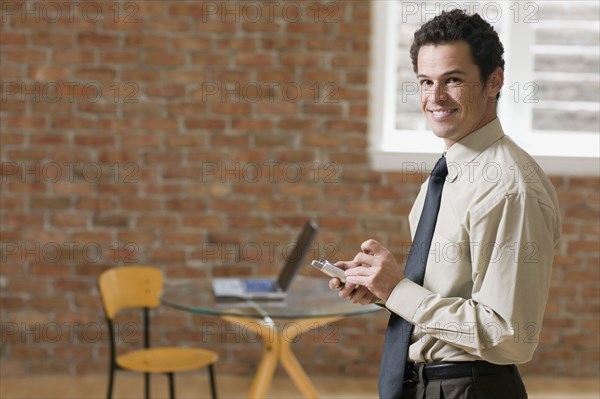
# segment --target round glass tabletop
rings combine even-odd
[[[323,278],[297,276],[290,287],[284,300],[223,300],[215,298],[213,294],[210,279],[195,279],[180,284],[166,282],[161,300],[163,304],[179,309],[195,313],[222,316],[235,316],[257,318],[291,319],[320,317],[351,316],[374,312],[382,309],[382,307],[375,305],[362,306],[340,298],[337,292],[329,289],[327,284],[328,280]]]

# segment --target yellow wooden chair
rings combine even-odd
[[[120,370],[126,370],[144,373],[145,398],[149,398],[150,386],[150,373],[163,373],[168,375],[170,399],[175,397],[174,372],[198,369],[207,366],[212,397],[216,399],[216,390],[213,365],[218,359],[218,354],[214,351],[199,349],[170,347],[150,348],[149,329],[149,309],[160,306],[160,297],[163,286],[163,274],[158,268],[147,266],[129,266],[109,269],[101,274],[99,278],[99,289],[109,329],[110,347],[110,365],[107,398],[112,398],[113,383],[115,371]],[[113,324],[114,318],[119,311],[126,308],[142,308],[144,321],[144,349],[131,351],[120,356],[116,356],[116,340]]]

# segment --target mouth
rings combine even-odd
[[[434,119],[438,120],[442,120],[448,117],[454,113],[459,109],[456,108],[451,108],[447,109],[440,109],[428,110],[428,111],[432,116]]]

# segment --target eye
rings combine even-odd
[[[462,83],[462,80],[460,78],[454,77],[450,77],[447,81],[448,84],[457,85]]]
[[[431,87],[432,85],[433,87],[433,82],[430,80],[423,79],[425,80],[421,80],[420,83],[421,88],[426,89]]]

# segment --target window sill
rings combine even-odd
[[[371,158],[371,164],[374,170],[379,171],[393,171],[411,174],[431,171],[441,153],[437,152],[410,153],[375,150],[371,150],[370,154]],[[576,157],[542,156],[534,156],[534,158],[547,175],[552,176],[600,176],[600,158],[590,157]]]

